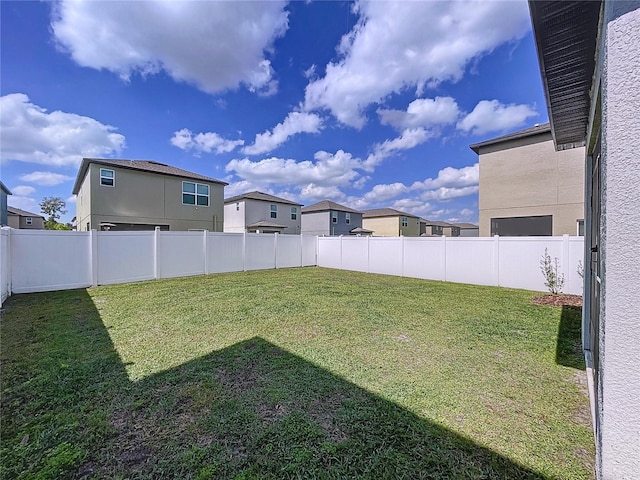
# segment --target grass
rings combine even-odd
[[[1,320],[2,412],[0,477],[5,478],[356,478],[592,479],[593,444],[579,343],[580,310],[532,305],[532,292],[427,281],[315,268],[305,268],[216,275],[10,297]]]

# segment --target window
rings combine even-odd
[[[350,223],[350,213],[348,212],[346,213],[345,214],[345,222],[348,226]]]
[[[331,219],[332,223],[337,223],[338,217],[338,213],[334,211],[332,211],[331,214]]]
[[[236,204],[236,211],[239,211],[240,209],[240,205],[238,201]]]
[[[182,181],[182,203],[186,205],[204,206],[209,207],[209,186],[205,184],[201,184]]]
[[[100,184],[104,186],[109,186],[114,187],[115,185],[115,174],[114,170],[100,168]]]
[[[277,218],[277,205],[273,204],[271,204],[270,207],[270,218],[274,218],[273,219]]]
[[[297,218],[297,207],[291,207],[291,220],[296,220]]]
[[[491,235],[510,236],[552,236],[552,215],[546,216],[511,217],[503,218],[491,218]]]
[[[26,217],[26,225],[32,225],[32,217]]]
[[[86,224],[86,231],[90,231],[90,224],[88,221]]]
[[[408,225],[408,217],[404,216],[402,217],[401,218],[401,226],[403,227],[407,227]]]
[[[581,220],[577,220],[577,235],[580,236],[584,236],[584,221],[582,218]]]

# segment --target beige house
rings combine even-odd
[[[460,236],[460,228],[456,225],[445,222],[439,221],[434,221],[420,218],[420,236],[439,236],[456,237]]]
[[[92,229],[117,231],[136,230],[153,230],[156,226],[164,230],[174,230],[179,231],[196,230],[223,231],[223,203],[225,182],[157,162],[142,160],[119,160],[84,158],[72,192],[77,196],[76,206],[77,231],[87,231]]]
[[[374,236],[414,236],[416,237],[420,235],[420,221],[419,217],[390,208],[382,208],[362,211],[362,227],[367,230],[372,231]]]
[[[36,214],[11,206],[7,206],[7,212],[8,226],[15,229],[36,229],[41,230],[45,228],[44,223],[44,218],[41,214]]]
[[[556,151],[553,140],[550,125],[547,123],[469,146],[479,157],[479,236],[497,235],[508,236],[574,235],[583,234],[584,216],[584,148]]]
[[[230,233],[270,233],[301,234],[301,204],[290,200],[261,192],[254,191],[224,199],[224,210],[225,220],[224,231]]]

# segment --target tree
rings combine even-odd
[[[42,213],[47,217],[45,221],[45,229],[62,229],[57,225],[64,225],[57,222],[60,216],[67,213],[65,209],[66,205],[63,199],[59,197],[45,197],[40,203]]]

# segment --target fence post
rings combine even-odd
[[[441,261],[442,279],[443,281],[447,281],[447,277],[446,246],[446,236],[442,234],[441,238],[441,242],[442,248],[441,246],[442,257]]]
[[[405,237],[401,235],[401,276],[405,277],[404,273],[405,253]]]
[[[12,291],[13,269],[12,244],[14,240],[12,233],[12,229],[9,228],[8,233],[7,253],[8,257],[8,273],[7,271],[8,279],[8,296],[12,295]]]
[[[367,235],[367,269],[367,273],[369,273],[371,272],[370,267],[370,240],[371,236],[369,235]]]
[[[96,229],[92,229],[90,232],[90,252],[89,250],[90,259],[89,259],[91,267],[91,285],[95,288],[98,284],[98,233]]]
[[[300,266],[302,267],[304,263],[303,260],[303,256],[304,246],[303,237],[301,233],[300,235],[300,247],[301,251],[300,256]]]
[[[278,269],[278,238],[279,234],[278,233],[274,233],[274,268]]]
[[[562,273],[565,280],[565,286],[569,281],[569,263],[570,259],[569,254],[569,235],[565,233],[562,237],[562,256],[561,261]]]
[[[243,272],[244,271],[246,271],[246,234],[247,236],[246,229],[243,233],[242,248]]]
[[[340,269],[343,269],[343,235],[340,235]]]
[[[500,264],[499,255],[499,244],[500,238],[498,235],[494,235],[493,240],[493,278],[495,286],[500,286],[499,271]]]
[[[209,244],[208,246],[209,242],[208,243],[209,238],[208,234],[209,234],[208,230],[205,229],[203,233],[204,235],[203,240],[204,256],[203,254],[204,260],[204,271],[205,275],[209,274],[208,256]]]
[[[155,227],[154,234],[154,276],[156,280],[161,279],[160,262],[160,227]]]

